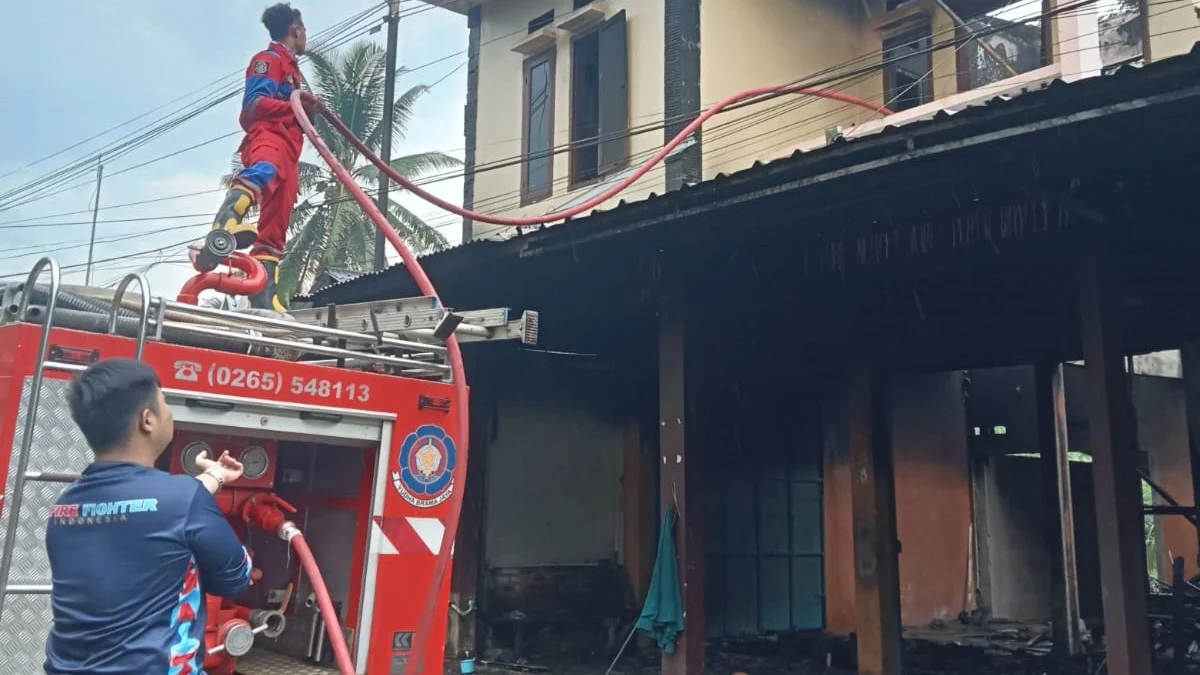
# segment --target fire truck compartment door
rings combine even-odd
[[[257,399],[166,389],[164,393],[173,411],[177,427],[185,429],[210,430],[217,428],[244,432],[248,435],[267,436],[281,440],[322,442],[327,444],[358,445],[382,442],[385,425],[389,426],[396,419],[393,414],[319,406],[308,406]]]

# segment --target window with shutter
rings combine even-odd
[[[629,159],[629,138],[628,47],[626,13],[622,11],[596,29],[575,39],[572,48],[572,81],[570,137],[572,146],[570,162],[570,182],[572,187],[588,183],[625,166]]]
[[[554,93],[555,50],[552,49],[525,60],[524,78],[523,115],[524,119],[522,180],[521,191],[523,205],[548,197],[552,192],[553,177]]]

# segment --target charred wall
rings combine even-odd
[[[547,626],[578,619],[589,625],[590,635],[600,635],[604,617],[618,615],[628,599],[628,584],[620,566],[622,523],[622,474],[631,410],[622,403],[617,372],[602,359],[588,355],[550,354],[514,350],[490,369],[488,380],[474,385],[488,390],[494,403],[487,433],[482,617],[492,629],[492,641],[513,648],[514,631],[525,624],[532,634]]]
[[[967,454],[966,426],[961,372],[909,375],[894,381],[891,440],[894,448],[897,524],[901,547],[900,560],[901,612],[904,625],[924,625],[935,619],[954,618],[964,609],[968,592],[968,555],[971,532],[971,496]],[[826,621],[829,632],[844,634],[854,631],[855,610],[854,569],[849,457],[846,453],[846,431],[840,423],[838,392],[831,392],[827,397],[824,431],[825,471]]]

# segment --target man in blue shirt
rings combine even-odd
[[[204,658],[205,594],[236,598],[250,585],[251,566],[248,554],[217,507],[213,495],[226,482],[240,478],[243,466],[225,453],[216,461],[203,456],[200,476],[173,475],[154,469],[155,462],[173,439],[174,421],[153,368],[135,360],[115,359],[98,362],[79,375],[69,393],[71,414],[95,454],[95,461],[63,493],[50,513],[46,542],[53,583],[51,599],[54,624],[47,643],[45,669],[49,675],[140,675],[144,674],[201,675]]]

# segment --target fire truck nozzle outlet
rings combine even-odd
[[[280,637],[283,633],[286,626],[286,618],[281,612],[273,610],[252,610],[249,619],[250,624],[254,626],[257,632],[261,627],[262,636],[272,639]]]
[[[239,617],[228,620],[221,624],[217,632],[219,644],[207,652],[207,656],[224,655],[234,658],[244,656],[253,646],[254,636],[261,634],[268,638],[275,639],[282,635],[286,626],[286,618],[282,613],[272,610],[250,610],[247,618]],[[233,610],[240,613],[245,610]]]
[[[296,508],[283,499],[272,493],[260,493],[252,496],[241,503],[239,514],[243,521],[250,525],[262,530],[279,536],[286,541],[291,541],[287,533],[292,531],[299,532],[295,524],[288,520],[288,515],[296,514]]]
[[[253,648],[255,633],[249,622],[241,618],[228,621],[221,625],[218,631],[218,639],[225,653],[229,656],[235,658],[243,656]]]

